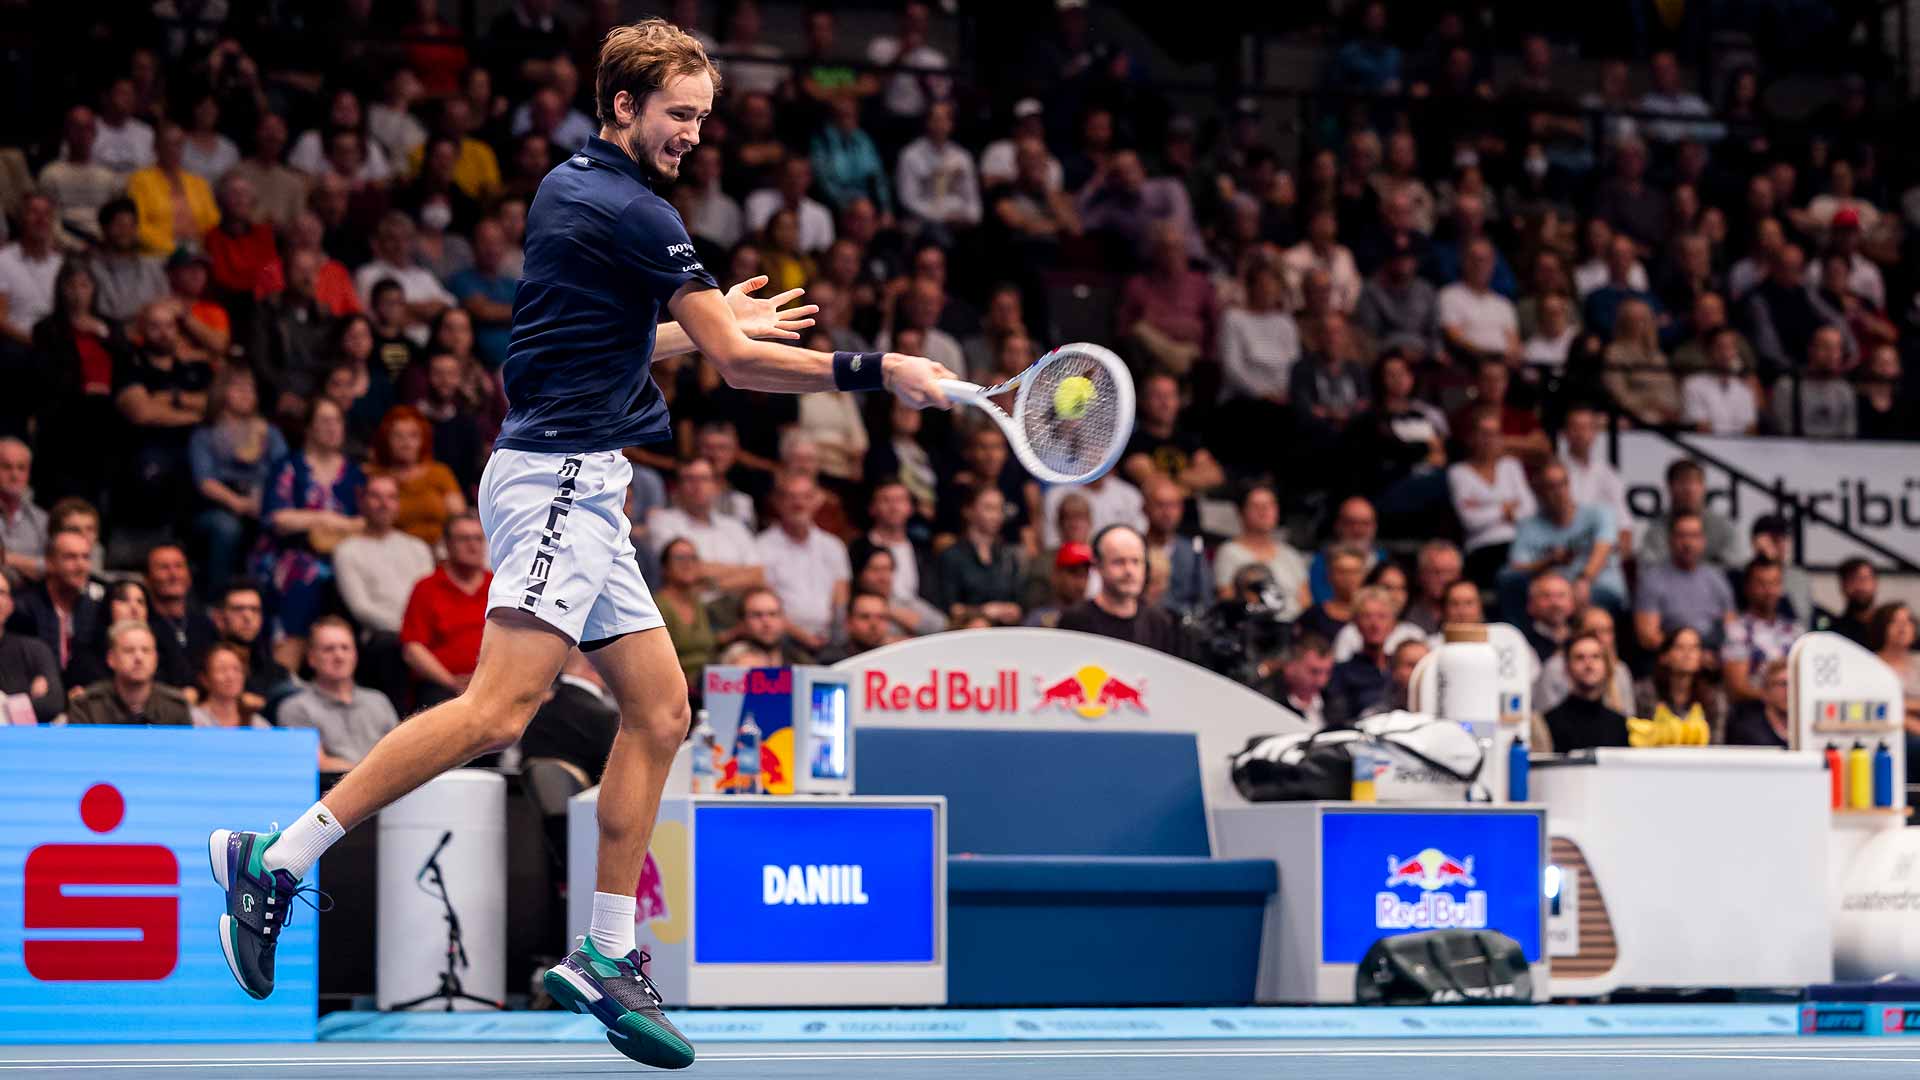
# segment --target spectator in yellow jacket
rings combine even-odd
[[[135,172],[128,179],[127,196],[134,202],[138,212],[138,231],[142,250],[149,255],[168,255],[182,243],[198,244],[202,237],[221,220],[210,184],[182,167],[185,132],[176,124],[167,122],[160,124],[155,137],[155,165]]]

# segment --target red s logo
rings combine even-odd
[[[24,865],[24,930],[108,930],[137,932],[139,940],[29,940],[24,943],[24,960],[29,973],[41,981],[155,981],[167,978],[178,959],[178,896],[66,896],[68,886],[178,886],[179,868],[172,850],[160,845],[124,844],[46,844],[31,850]],[[118,827],[125,815],[124,799],[110,784],[96,784],[82,796],[80,818],[93,832],[105,834]]]

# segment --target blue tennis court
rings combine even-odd
[[[1555,1078],[1559,1080],[1640,1075],[1711,1080],[1830,1076],[1867,1080],[1912,1076],[1920,1062],[1920,1045],[1886,1040],[1781,1037],[1724,1039],[1348,1041],[1247,1043],[1228,1046],[1187,1043],[1092,1043],[1063,1046],[996,1044],[843,1044],[825,1047],[777,1044],[720,1048],[704,1055],[687,1074],[716,1080],[858,1080],[907,1077],[935,1079],[981,1076],[1043,1080],[1145,1080],[1163,1077],[1202,1080],[1285,1075],[1322,1078],[1459,1080]],[[609,1050],[582,1044],[319,1044],[234,1046],[183,1045],[97,1048],[16,1046],[0,1049],[0,1073],[12,1077],[107,1075],[126,1078],[243,1075],[250,1079],[375,1080],[410,1077],[556,1077],[647,1073]]]

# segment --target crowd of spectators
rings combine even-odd
[[[1535,645],[1551,738],[1575,745],[1614,737],[1598,713],[1701,706],[1722,739],[1775,737],[1774,663],[1817,616],[1778,519],[1742,537],[1706,504],[1699,466],[1676,465],[1663,511],[1639,539],[1600,442],[1609,422],[1724,434],[1920,438],[1908,382],[1913,280],[1903,261],[1920,188],[1901,190],[1870,91],[1844,78],[1810,125],[1773,118],[1764,68],[1731,67],[1716,86],[1666,52],[1602,64],[1583,86],[1564,42],[1525,35],[1517,58],[1493,56],[1446,11],[1423,42],[1385,3],[1364,3],[1330,56],[1311,140],[1278,142],[1258,97],[1195,115],[1173,110],[1073,1],[1037,40],[1050,61],[1003,85],[947,54],[951,17],[906,0],[885,34],[847,41],[833,8],[808,9],[800,37],[770,41],[758,0],[735,0],[717,25],[692,1],[672,13],[719,57],[725,89],[668,195],[722,286],[804,287],[820,311],[804,345],[923,353],[983,384],[1019,370],[1067,325],[1095,324],[1138,373],[1139,423],[1119,469],[1087,487],[1041,489],[979,418],[830,394],[789,397],[734,390],[694,353],[655,358],[654,376],[677,421],[671,443],[633,448],[632,536],[697,694],[702,664],[826,661],[944,629],[1041,624],[1107,634],[1215,664],[1323,724],[1405,704],[1406,677],[1443,622],[1500,617]],[[343,768],[408,711],[459,692],[475,666],[489,577],[475,489],[506,405],[500,382],[528,205],[544,175],[594,134],[592,72],[598,39],[624,5],[517,0],[479,33],[461,33],[435,0],[419,0],[389,26],[362,0],[319,27],[163,5],[19,146],[0,148],[0,371],[0,530],[8,587],[0,682],[42,720],[308,724],[323,731],[322,762]],[[1878,609],[1854,566],[1839,624],[1898,662],[1920,707],[1910,616]],[[280,37],[307,30],[331,53],[288,56]]]

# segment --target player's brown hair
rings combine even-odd
[[[634,96],[637,109],[648,93],[661,89],[669,79],[707,71],[717,93],[721,84],[721,75],[698,40],[661,18],[649,18],[634,24],[616,27],[607,33],[600,50],[595,79],[596,117],[602,125],[617,126],[614,99],[622,90]]]

